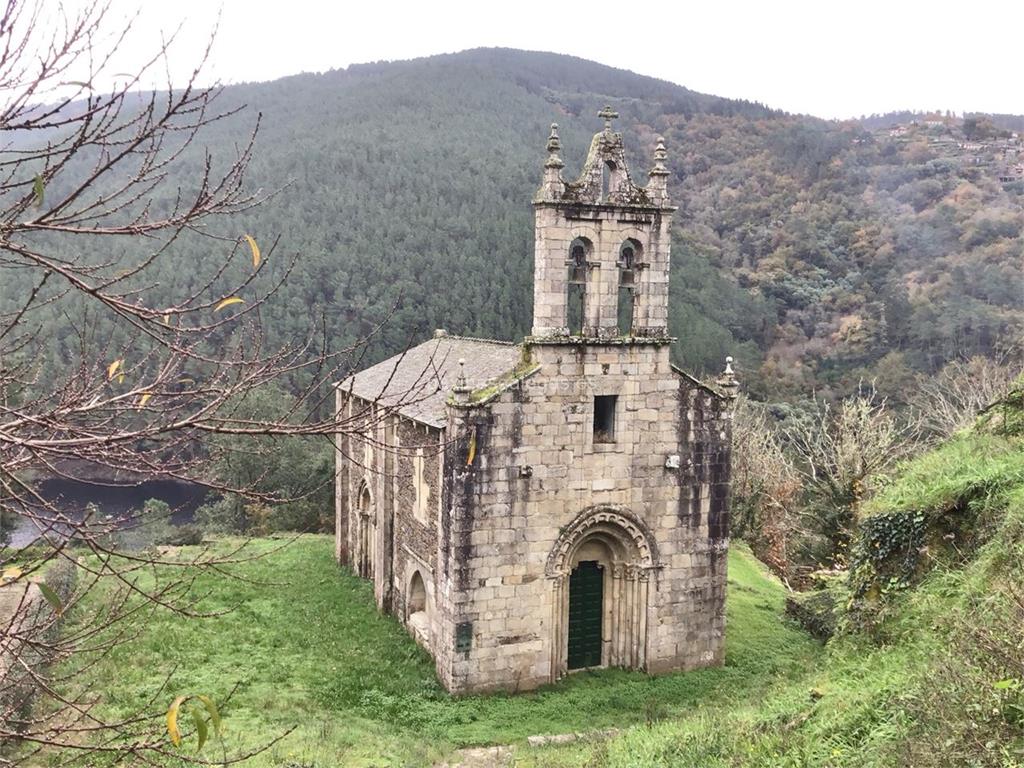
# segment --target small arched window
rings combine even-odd
[[[618,263],[618,295],[617,328],[620,335],[632,335],[635,310],[636,274],[639,263],[642,247],[638,241],[631,238],[625,241],[620,248]]]
[[[414,573],[410,581],[408,597],[408,608],[410,615],[421,612],[425,612],[427,607],[427,599],[424,581],[418,569]]]
[[[372,499],[368,483],[364,480],[358,493],[357,502],[359,515],[358,526],[358,546],[357,571],[363,578],[372,578],[374,574],[374,537],[372,527],[374,522],[372,514]]]
[[[588,267],[588,256],[590,252],[590,243],[584,238],[576,238],[570,245],[570,257],[567,262],[568,267],[566,305],[566,325],[570,335],[582,335],[585,315],[585,308],[586,286]]]

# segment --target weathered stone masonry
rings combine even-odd
[[[721,663],[723,654],[731,416],[736,386],[729,369],[713,388],[672,367],[667,326],[670,205],[667,195],[664,145],[659,142],[647,187],[636,187],[626,167],[621,135],[610,130],[611,110],[604,110],[605,128],[596,135],[579,181],[562,181],[557,131],[552,128],[543,183],[536,197],[534,332],[520,346],[443,334],[339,384],[338,407],[367,425],[360,438],[338,440],[338,559],[374,580],[378,606],[398,616],[434,655],[440,680],[453,692],[529,689],[585,666],[620,666],[659,672]]]

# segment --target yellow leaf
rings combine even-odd
[[[63,604],[60,598],[54,590],[48,585],[42,582],[38,582],[36,585],[45,599],[46,599],[59,617],[63,612]]]
[[[258,268],[261,260],[261,255],[260,250],[254,238],[249,235],[245,235],[245,237],[252,253],[253,268]]]
[[[198,741],[197,751],[201,751],[207,739],[208,733],[208,727],[199,709],[195,706],[191,711],[192,718],[197,731]]]
[[[118,382],[119,384],[123,384],[125,379],[125,375],[124,373],[120,373],[117,378],[118,378]]]
[[[475,457],[477,442],[476,432],[475,428],[470,437],[470,438],[466,463],[466,466],[470,466],[473,462]]]
[[[144,407],[151,397],[153,393],[147,392],[143,392],[138,400],[137,407],[141,409]]]
[[[221,728],[221,719],[216,705],[210,697],[205,695],[197,695],[197,699],[203,704],[210,716],[215,732],[219,733]]]
[[[169,314],[165,314],[162,316],[162,320],[165,325],[169,325],[170,323],[170,316]]]
[[[22,569],[14,566],[12,566],[4,569],[1,575],[3,580],[17,580],[23,573]]]
[[[177,722],[179,710],[182,703],[186,700],[187,696],[180,696],[175,698],[167,712],[167,729],[172,742],[176,746],[180,746],[181,740],[181,736]]]
[[[116,360],[108,366],[108,380],[111,380],[117,372],[123,363],[123,359]]]
[[[215,311],[219,311],[230,305],[241,303],[244,303],[244,299],[237,297],[230,297],[222,300],[215,306]]]

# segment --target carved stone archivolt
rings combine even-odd
[[[657,549],[649,530],[625,508],[602,506],[585,510],[560,535],[548,558],[546,572],[553,588],[552,678],[557,679],[568,671],[570,575],[580,560],[596,560],[604,569],[602,617],[602,654],[601,665],[643,669],[646,663],[649,586],[649,573],[658,566]]]
[[[617,564],[633,562],[649,569],[658,565],[657,548],[649,529],[625,507],[603,505],[586,509],[562,531],[548,557],[545,571],[547,576],[556,577],[564,575],[573,568],[572,556],[584,539],[598,533],[604,533],[603,538],[619,546],[613,548],[620,550],[621,557],[616,559]]]

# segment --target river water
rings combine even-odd
[[[172,508],[171,524],[182,525],[192,522],[195,511],[203,502],[207,492],[205,488],[191,483],[169,480],[156,480],[143,482],[136,485],[109,485],[59,478],[49,478],[39,482],[36,487],[39,494],[63,513],[77,517],[83,515],[87,505],[91,503],[97,505],[103,514],[116,518],[125,515],[128,511],[141,509],[145,501],[158,498]],[[10,536],[7,546],[21,549],[31,543],[37,536],[36,527],[27,519],[21,518],[14,528],[5,532]]]

